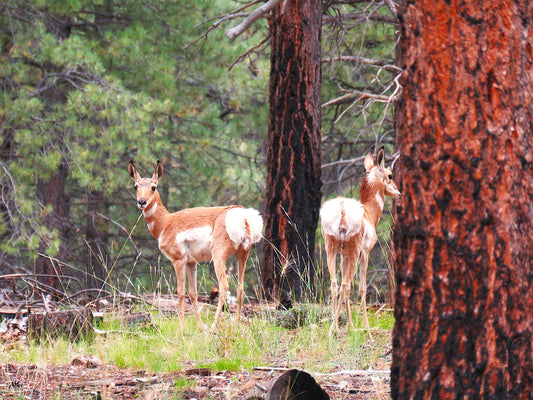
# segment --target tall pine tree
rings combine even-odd
[[[533,72],[533,2],[493,1],[438,2],[421,0],[405,2],[401,11],[401,61],[404,68],[404,95],[399,111],[398,142],[401,153],[399,174],[402,196],[397,204],[394,237],[397,282],[391,382],[393,398],[482,398],[507,399],[530,398],[532,392],[533,280]]]
[[[282,2],[274,9],[270,20],[271,42],[270,104],[268,142],[265,229],[264,261],[262,267],[262,281],[266,292],[278,298],[286,305],[290,305],[291,297],[299,298],[306,288],[314,285],[314,246],[321,195],[321,171],[320,142],[321,108],[320,96],[321,80],[321,25],[322,11],[321,2],[317,0],[299,0],[290,2]]]

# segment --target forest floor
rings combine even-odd
[[[267,366],[243,369],[237,372],[206,368],[199,368],[192,362],[185,361],[179,372],[159,373],[153,374],[142,369],[120,368],[113,364],[102,362],[97,358],[73,359],[70,363],[60,362],[33,363],[11,359],[0,360],[0,399],[58,399],[193,399],[204,400],[233,399],[266,398],[268,391],[279,376],[291,368],[298,368],[298,362],[287,365],[273,359]],[[367,370],[343,370],[339,367],[322,373],[306,370],[326,392],[332,400],[381,400],[390,398],[390,375],[389,371],[391,360],[390,331],[384,331],[384,346],[379,350],[380,358]],[[23,341],[7,342],[2,343],[4,355],[18,346],[27,348],[27,343]]]
[[[94,368],[77,365],[51,365],[44,367],[19,364],[7,364],[0,367],[0,399],[130,399],[134,398],[147,399],[246,399],[253,396],[265,396],[264,389],[282,373],[278,371],[219,372],[208,376],[188,375],[184,372],[152,375],[140,370],[120,369],[110,365]],[[328,394],[331,400],[345,400],[389,399],[389,376],[355,374],[349,371],[340,371],[334,374],[313,374],[314,378]]]

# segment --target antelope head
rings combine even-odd
[[[144,210],[154,201],[156,191],[159,180],[163,177],[163,167],[160,161],[157,162],[153,176],[150,178],[142,178],[135,168],[133,161],[129,162],[128,169],[129,174],[134,181],[134,187],[136,191],[137,201],[137,205],[139,209]]]
[[[384,149],[380,148],[375,158],[375,160],[371,153],[368,153],[364,161],[364,165],[367,172],[367,179],[370,184],[383,186],[384,194],[397,199],[401,194],[396,184],[392,179],[392,169],[385,166],[385,158]]]

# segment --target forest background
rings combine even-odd
[[[126,170],[128,162],[134,159],[143,176],[151,176],[157,158],[165,165],[165,176],[160,185],[163,200],[170,212],[187,207],[238,204],[264,210],[265,199],[269,56],[267,20],[260,20],[236,40],[230,42],[223,30],[236,25],[243,14],[242,3],[230,1],[71,1],[10,1],[3,4],[0,16],[0,77],[2,85],[0,115],[0,274],[34,274],[41,289],[65,291],[117,288],[124,291],[174,291],[175,279],[171,265],[163,258],[136,209],[132,184]],[[389,155],[394,147],[393,102],[399,92],[398,68],[394,66],[397,21],[386,2],[324,2],[322,86],[322,198],[343,195],[357,197],[358,182],[363,173],[362,157],[377,146],[385,145]],[[387,286],[390,215],[386,213],[379,226],[380,243],[371,255],[369,284],[372,297],[383,299]],[[256,255],[246,276],[249,294],[256,290],[261,258]],[[319,274],[326,269],[319,234],[314,251],[318,256]]]

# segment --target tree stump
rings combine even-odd
[[[83,338],[87,339],[91,339],[94,333],[93,328],[93,316],[91,310],[87,309],[79,310],[65,310],[46,313],[30,313],[28,320],[28,337],[35,340],[49,339],[61,337],[65,337],[71,341],[76,341]]]

